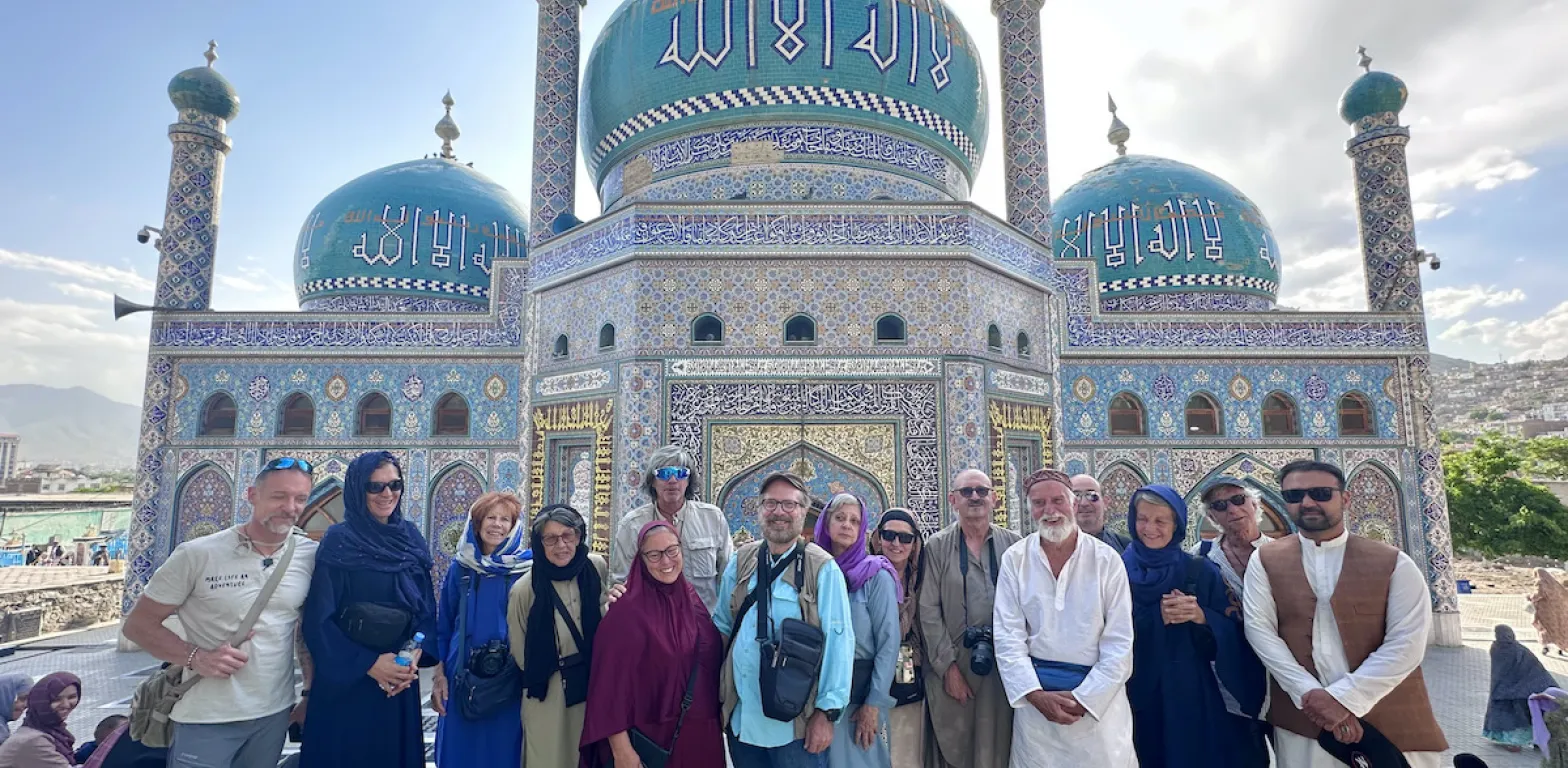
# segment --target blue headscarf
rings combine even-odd
[[[0,743],[4,742],[10,735],[10,722],[15,700],[30,690],[34,684],[32,678],[20,673],[0,675]]]
[[[1185,579],[1188,556],[1181,548],[1187,526],[1188,514],[1186,503],[1174,489],[1165,485],[1148,485],[1139,489],[1132,498],[1145,491],[1157,495],[1172,508],[1175,520],[1172,539],[1161,549],[1151,549],[1139,538],[1137,530],[1137,512],[1135,502],[1129,502],[1128,523],[1132,541],[1122,555],[1128,574],[1135,605],[1157,605],[1163,595],[1181,587]]]
[[[490,554],[481,554],[482,548],[478,533],[474,528],[471,515],[465,523],[460,545],[453,558],[460,564],[482,575],[506,575],[527,573],[532,567],[532,550],[528,547],[530,532],[524,518],[519,519],[505,539]]]
[[[421,574],[428,574],[434,565],[427,542],[416,526],[402,516],[401,499],[386,524],[379,523],[368,509],[366,486],[375,470],[383,464],[392,464],[402,479],[402,471],[392,453],[374,450],[361,455],[350,464],[345,476],[343,499],[345,511],[344,521],[330,527],[320,543],[317,561],[346,570],[364,570],[396,574],[399,594],[406,608],[417,611],[433,598],[423,593]]]

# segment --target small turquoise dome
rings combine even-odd
[[[168,96],[177,109],[193,109],[229,121],[237,116],[240,104],[236,89],[210,65],[185,70],[175,75],[168,84]]]
[[[609,19],[592,50],[584,74],[581,138],[586,163],[597,188],[610,170],[640,150],[699,132],[730,131],[736,135],[707,138],[689,148],[670,148],[654,170],[694,158],[721,141],[753,141],[744,131],[762,126],[836,125],[873,131],[863,135],[815,132],[799,137],[800,144],[858,144],[865,152],[917,152],[950,162],[972,183],[986,145],[988,108],[979,50],[944,0],[877,2],[745,2],[741,0],[625,0]],[[888,137],[915,145],[908,150],[891,149]],[[802,146],[778,146],[786,154],[803,150]]]
[[[1058,260],[1093,260],[1097,268],[1102,308],[1132,311],[1162,311],[1188,309],[1196,311],[1259,310],[1272,309],[1280,278],[1279,247],[1261,211],[1250,199],[1225,181],[1196,167],[1160,157],[1127,155],[1090,172],[1056,201],[1052,211],[1056,224],[1054,255]]]
[[[298,237],[295,254],[295,282],[301,309],[325,311],[384,311],[389,310],[476,311],[488,309],[492,263],[501,258],[525,258],[528,235],[525,212],[506,189],[466,165],[436,157],[392,165],[360,176],[328,195],[307,217]]]
[[[1404,82],[1394,75],[1379,71],[1368,71],[1358,78],[1343,94],[1340,101],[1340,115],[1346,123],[1351,124],[1372,115],[1390,112],[1398,113],[1406,104],[1408,97],[1408,89]]]

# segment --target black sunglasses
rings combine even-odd
[[[985,498],[992,492],[992,488],[983,486],[960,487],[956,491],[966,498],[976,497]]]
[[[880,530],[879,535],[882,540],[890,543],[896,541],[906,545],[914,544],[916,536],[912,533],[906,533],[889,530]]]
[[[268,472],[291,469],[297,469],[308,474],[313,474],[313,467],[308,461],[291,457],[279,457],[268,462],[263,468],[262,472]]]
[[[1207,503],[1208,508],[1212,511],[1218,513],[1223,513],[1231,506],[1241,507],[1249,499],[1245,494],[1236,494],[1228,498],[1223,498],[1214,500]]]
[[[368,494],[375,495],[382,493],[385,490],[390,490],[395,493],[401,493],[404,489],[404,482],[401,480],[394,480],[389,482],[382,482],[370,481],[365,484],[365,489]]]
[[[1282,498],[1288,504],[1300,504],[1305,497],[1309,496],[1316,502],[1326,502],[1332,499],[1336,493],[1342,490],[1332,487],[1313,487],[1304,489],[1290,489],[1281,491]]]

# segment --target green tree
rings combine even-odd
[[[1518,554],[1568,558],[1568,508],[1550,491],[1520,476],[1531,462],[1521,441],[1497,435],[1483,435],[1471,450],[1445,454],[1442,459],[1449,504],[1451,531],[1456,546],[1480,551],[1489,555]]]
[[[1538,437],[1524,443],[1524,452],[1528,460],[1527,469],[1533,476],[1543,478],[1568,478],[1568,438],[1554,437]]]

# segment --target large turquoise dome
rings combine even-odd
[[[1089,173],[1056,201],[1052,211],[1056,224],[1054,250],[1056,259],[1095,261],[1103,310],[1116,311],[1257,311],[1273,308],[1280,276],[1279,247],[1261,211],[1252,201],[1224,180],[1193,166],[1160,157],[1132,155],[1121,157]]]
[[[491,265],[499,258],[526,258],[526,213],[505,189],[465,164],[435,157],[392,165],[360,176],[334,191],[312,210],[299,233],[295,254],[295,282],[301,309],[320,311],[485,311],[489,306]]]
[[[987,134],[987,97],[977,49],[955,15],[941,0],[626,0],[610,18],[589,56],[584,79],[581,133],[586,163],[608,206],[621,195],[622,180],[605,178],[621,172],[624,163],[641,155],[643,166],[626,170],[628,188],[686,173],[743,165],[809,163],[867,168],[891,174],[885,186],[898,187],[897,176],[966,197],[984,151]],[[842,193],[858,180],[839,178],[821,182],[817,199],[836,186]],[[897,188],[884,190],[892,198],[907,196]],[[766,184],[752,183],[751,190],[765,190]]]

